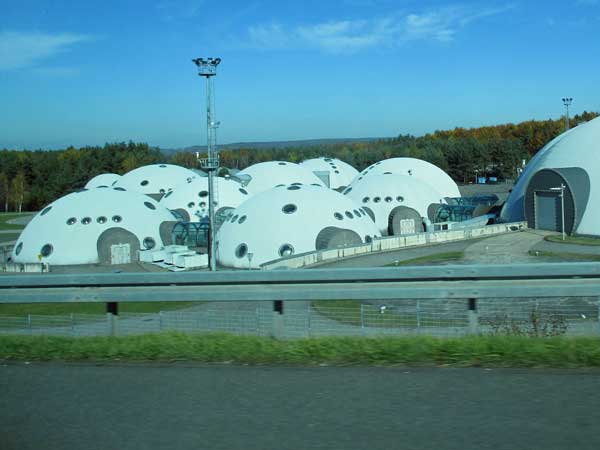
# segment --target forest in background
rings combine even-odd
[[[473,181],[476,175],[496,177],[500,180],[515,178],[523,160],[528,160],[547,143],[564,131],[564,119],[534,121],[466,129],[462,128],[440,131],[418,137],[408,135],[368,142],[355,142],[280,148],[240,149],[225,149],[220,152],[221,167],[242,169],[255,163],[273,160],[283,160],[294,162],[321,156],[338,158],[361,170],[378,161],[388,158],[406,156],[426,160],[442,168],[458,183]],[[62,196],[82,188],[94,176],[103,173],[123,174],[140,166],[157,163],[169,163],[191,168],[197,168],[196,154],[188,152],[179,152],[166,156],[160,149],[144,143],[108,143],[103,146],[75,148],[51,151],[41,150],[13,150],[5,149],[0,151],[0,211],[35,211]],[[571,118],[572,127],[599,116],[594,112],[585,112]]]

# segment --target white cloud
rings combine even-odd
[[[24,68],[35,65],[42,61],[50,58],[66,51],[74,44],[90,39],[88,36],[68,33],[54,34],[31,32],[22,32],[0,31],[0,71],[5,70],[11,70]]]
[[[257,47],[270,49],[289,48],[317,48],[330,53],[353,53],[376,47],[392,47],[410,41],[425,41],[448,42],[453,40],[458,31],[472,23],[487,17],[503,13],[513,8],[512,4],[501,7],[475,10],[462,7],[450,7],[418,14],[393,14],[387,17],[358,20],[340,20],[285,28],[279,23],[252,26],[248,28],[249,40]]]

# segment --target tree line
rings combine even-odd
[[[428,161],[442,168],[458,183],[470,182],[476,175],[495,177],[502,179],[515,178],[523,160],[528,160],[541,148],[564,130],[564,119],[553,120],[534,121],[468,129],[441,130],[421,137],[406,135],[369,142],[363,142],[266,149],[255,149],[243,148],[222,150],[220,154],[222,167],[242,169],[256,163],[273,160],[284,160],[292,162],[323,156],[338,158],[361,170],[378,161],[394,157],[413,157]],[[82,188],[90,179],[99,174],[108,172],[122,174],[144,165],[159,163],[175,164],[190,168],[197,168],[196,156],[189,152],[180,152],[167,156],[157,148],[144,143],[108,143],[103,146],[76,148],[72,147],[54,151],[0,150],[0,211],[34,211],[62,196]],[[572,118],[571,122],[573,126],[597,117],[598,113],[585,112]]]

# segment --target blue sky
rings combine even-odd
[[[107,0],[65,1],[0,0],[0,148],[58,148],[127,140],[141,141],[164,147],[181,147],[205,142],[204,84],[190,60],[199,56],[218,56],[223,59],[215,80],[219,143],[345,137],[381,137],[409,133],[418,135],[439,129],[558,117],[562,112],[561,96],[574,97],[573,111],[600,110],[598,79],[600,72],[600,0],[494,1],[339,0],[267,1],[156,0],[120,2]]]

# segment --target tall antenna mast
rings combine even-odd
[[[199,159],[200,167],[208,172],[209,212],[209,226],[208,239],[209,261],[211,271],[216,271],[216,249],[214,232],[215,230],[215,216],[214,205],[216,197],[216,191],[214,183],[215,174],[219,167],[219,155],[216,143],[216,130],[220,124],[214,120],[214,107],[213,78],[216,74],[217,67],[222,59],[209,57],[210,58],[197,58],[192,60],[198,68],[198,75],[206,78],[206,96],[207,118],[207,159]]]

